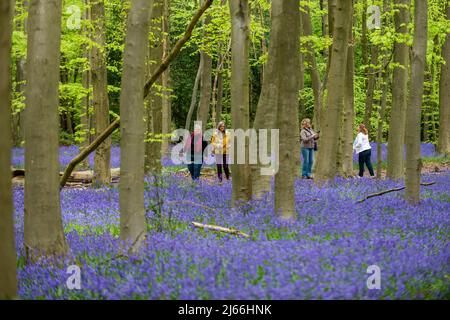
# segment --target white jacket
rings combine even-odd
[[[371,148],[369,141],[369,139],[368,135],[363,134],[365,133],[359,132],[355,140],[353,146],[354,151],[355,149],[356,154],[358,154],[366,150],[372,149]]]

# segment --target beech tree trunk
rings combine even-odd
[[[95,135],[97,136],[107,128],[109,124],[109,104],[107,88],[106,53],[106,36],[104,6],[104,0],[91,0],[91,14],[92,22],[94,27],[93,32],[93,41],[95,44],[92,48],[92,59],[91,70],[93,90],[93,101],[95,129]],[[111,139],[107,138],[96,150],[94,158],[94,166],[95,184],[100,185],[109,184],[111,179],[110,174],[110,153]]]
[[[232,52],[231,67],[231,105],[232,127],[234,130],[241,129],[245,131],[249,129],[249,73],[250,69],[249,65],[250,21],[250,12],[248,0],[238,0],[234,1],[230,1],[230,8],[232,28],[232,41],[231,48]],[[234,159],[231,168],[233,173],[232,186],[232,202],[235,204],[240,201],[248,201],[251,197],[251,181],[248,151],[249,141],[246,136],[245,147],[245,164],[238,164],[237,159],[238,145],[235,140],[234,147]]]
[[[300,47],[300,21],[299,0],[293,0],[289,1],[281,1],[273,2],[272,7],[273,13],[271,42],[274,42],[276,61],[274,73],[267,73],[268,77],[274,78],[278,86],[278,93],[274,101],[277,114],[276,126],[279,130],[279,142],[278,171],[275,175],[275,212],[280,215],[283,219],[294,219],[297,215],[295,208],[294,187],[295,173],[298,169],[296,160],[299,155],[299,150],[293,146],[298,145],[298,140],[296,135],[299,131],[298,113],[300,81],[299,75],[300,65],[300,59],[299,55]]]
[[[90,133],[91,130],[90,123],[91,94],[90,94],[89,90],[91,86],[91,62],[91,51],[87,43],[83,47],[83,56],[85,60],[86,58],[86,63],[82,72],[82,83],[83,89],[87,91],[86,95],[82,98],[82,107],[80,119],[81,123],[81,127],[83,140],[81,143],[80,150],[82,150],[88,146],[91,142]],[[90,13],[90,9],[88,5],[89,0],[84,0],[85,7],[84,14],[84,19],[86,22],[91,20]],[[86,38],[91,39],[90,31],[85,25],[83,28],[83,32]],[[82,162],[82,167],[88,167],[89,164],[87,159]]]
[[[197,115],[197,121],[202,121],[202,127],[203,131],[205,130],[207,123],[209,115],[211,99],[212,89],[212,58],[205,52],[201,50],[201,62],[202,68],[200,88],[200,98],[198,110]],[[206,26],[211,23],[211,14],[206,14],[203,24]],[[205,0],[201,0],[199,5],[203,5]]]
[[[59,140],[58,117],[58,98],[60,54],[61,20],[61,1],[55,0],[31,1],[29,12],[29,29],[27,55],[27,76],[26,99],[27,110],[25,138],[25,168],[27,175],[25,182],[25,195],[24,244],[28,260],[32,261],[42,255],[64,255],[68,250],[63,230],[60,203],[59,176]]]
[[[145,172],[160,173],[161,171],[162,115],[163,102],[162,95],[162,76],[155,82],[156,86],[152,87],[147,98],[147,126],[146,159]],[[151,12],[150,29],[152,33],[151,42],[149,48],[148,75],[153,74],[162,61],[164,52],[163,49],[163,43],[162,24],[164,8],[164,0],[154,0]]]
[[[404,177],[404,156],[405,134],[405,127],[407,103],[408,86],[409,52],[409,46],[403,41],[399,41],[394,44],[394,63],[399,65],[394,68],[393,73],[392,102],[388,142],[387,167],[387,177],[393,179],[399,179]],[[394,0],[394,6],[396,10],[394,17],[395,27],[398,33],[404,35],[408,33],[408,26],[410,19],[409,8],[412,0]]]
[[[17,293],[16,256],[14,233],[13,203],[10,168],[11,168],[11,149],[12,145],[11,126],[11,92],[12,88],[11,83],[11,71],[10,64],[12,37],[12,18],[14,10],[13,1],[8,0],[0,1],[0,98],[0,133],[0,173],[0,274],[0,299],[14,299]]]
[[[344,108],[342,112],[342,123],[340,148],[341,158],[339,170],[342,176],[347,177],[353,176],[353,147],[354,125],[355,112],[354,103],[354,44],[353,33],[351,30],[351,35],[348,47],[347,61],[346,66],[345,81],[345,85]],[[353,27],[353,19],[350,19],[350,31]]]
[[[337,156],[340,126],[338,121],[340,114],[344,106],[346,71],[348,51],[348,43],[351,33],[349,21],[352,19],[352,6],[351,1],[343,0],[336,0],[335,3],[333,23],[333,43],[331,51],[330,62],[327,109],[324,113],[321,137],[321,145],[320,155],[317,160],[315,168],[316,173],[315,177],[319,182],[332,179],[337,175]]]
[[[450,84],[450,34],[447,32],[444,45],[442,49],[442,57],[445,62],[441,66],[441,73],[439,93],[440,108],[439,129],[438,151],[442,154],[450,155]],[[450,4],[447,4],[446,10],[447,20],[450,20]]]
[[[307,61],[311,76],[312,87],[314,96],[314,113],[313,122],[315,130],[320,130],[321,125],[320,122],[322,108],[322,104],[321,89],[322,85],[314,49],[309,41],[306,45],[307,54],[304,55],[306,61]],[[303,36],[307,37],[313,34],[311,18],[309,5],[304,7],[304,11],[301,11],[301,17],[303,33]]]
[[[192,92],[191,102],[189,110],[187,115],[185,127],[186,130],[190,130],[192,120],[192,116],[194,112],[197,102],[197,98],[199,85],[201,77],[202,71],[202,61],[200,61],[196,77],[194,82],[194,86]]]
[[[162,105],[162,134],[163,134],[161,147],[161,151],[162,155],[166,155],[169,150],[169,145],[170,137],[167,135],[171,133],[171,93],[170,86],[171,88],[170,66],[166,70],[162,75],[162,84],[163,88]],[[170,6],[170,0],[164,0],[164,7],[162,27],[163,37],[163,60],[167,57],[170,52],[169,25],[169,18],[170,14],[169,10]]]
[[[422,165],[421,156],[421,112],[423,99],[424,85],[424,75],[426,64],[427,41],[428,31],[428,0],[415,0],[414,15],[415,30],[413,44],[411,67],[411,76],[408,106],[406,120],[406,175],[405,179],[406,193],[406,199],[411,203],[418,203],[420,199],[420,178]]]
[[[124,55],[124,65],[121,86],[120,111],[121,115],[121,177],[119,185],[120,229],[120,236],[122,240],[129,241],[133,244],[137,249],[145,238],[147,229],[145,216],[144,193],[145,133],[144,116],[144,92],[146,61],[148,49],[149,11],[154,1],[142,0],[132,0],[130,11],[128,16]]]
[[[369,136],[373,136],[372,131],[371,120],[373,108],[374,94],[375,90],[376,80],[375,66],[377,66],[378,62],[379,49],[377,45],[372,44],[371,52],[371,56],[370,67],[368,68],[367,85],[365,108],[364,123],[369,132]]]

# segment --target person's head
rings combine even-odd
[[[220,121],[217,126],[217,129],[222,132],[225,132],[226,130],[226,125],[224,121]]]
[[[311,126],[311,120],[308,118],[306,118],[302,120],[301,123],[301,128],[310,128]]]
[[[364,124],[360,124],[358,127],[358,132],[362,132],[363,134],[368,135],[368,131]]]

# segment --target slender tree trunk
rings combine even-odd
[[[377,66],[378,62],[379,49],[377,45],[372,44],[371,51],[371,59],[370,63],[371,65],[368,69],[366,99],[365,104],[365,108],[364,123],[369,132],[369,136],[370,134],[372,137],[371,117],[372,117],[374,94],[376,82],[376,75],[374,66]]]
[[[389,131],[388,143],[387,166],[387,177],[393,179],[401,179],[404,175],[404,155],[405,133],[405,127],[407,103],[409,58],[409,46],[404,42],[396,42],[394,45],[394,63],[399,65],[394,68],[393,75],[392,102],[392,106]],[[395,9],[397,10],[394,16],[395,27],[397,32],[404,35],[408,33],[407,26],[410,20],[409,7],[412,0],[394,0]]]
[[[368,63],[368,47],[367,26],[367,9],[368,7],[367,0],[362,0],[363,4],[362,13],[361,38],[361,57],[362,65],[367,67]]]
[[[352,19],[352,6],[351,1],[343,0],[335,0],[333,31],[333,41],[329,75],[328,97],[327,110],[323,118],[320,155],[316,163],[316,177],[319,182],[334,178],[337,173],[337,157],[340,125],[338,120],[340,113],[343,109],[345,92],[345,79],[348,51],[348,42],[351,34],[350,25],[348,21]]]
[[[389,78],[390,74],[386,69],[383,73],[382,94],[380,104],[380,111],[377,130],[377,170],[376,175],[377,179],[381,179],[382,169],[382,154],[383,132],[383,127],[385,119],[386,108],[387,104],[387,99],[389,82]]]
[[[121,177],[119,185],[120,225],[120,236],[122,240],[131,241],[137,249],[145,238],[147,228],[145,217],[144,192],[144,181],[145,131],[144,120],[144,99],[145,69],[148,46],[149,16],[149,10],[154,1],[142,0],[132,0],[128,17],[124,56],[124,64],[121,88],[120,108],[121,116]]]
[[[10,127],[11,107],[11,73],[10,64],[12,37],[12,18],[14,10],[13,1],[7,0],[0,2],[0,98],[0,115],[0,151],[0,188],[0,277],[0,299],[14,299],[17,293],[16,256],[14,233],[13,202],[10,171],[12,139]]]
[[[234,1],[230,1],[230,8],[232,28],[232,36],[231,83],[231,104],[232,128],[236,130],[240,129],[244,131],[249,130],[249,73],[250,69],[249,65],[250,21],[250,12],[248,0],[238,0]],[[240,201],[248,201],[251,197],[251,181],[248,151],[249,141],[247,137],[245,139],[245,164],[237,164],[238,145],[235,140],[233,144],[235,156],[231,168],[233,173],[232,186],[232,202],[235,204]]]
[[[81,114],[80,118],[81,122],[82,139],[80,150],[82,150],[87,147],[90,143],[90,117],[91,99],[91,95],[89,91],[91,86],[91,80],[90,61],[91,55],[89,47],[87,43],[83,45],[83,58],[87,60],[83,67],[82,78],[82,85],[86,93],[82,100]],[[90,13],[90,9],[88,6],[90,0],[84,0],[85,9],[84,14],[84,20],[87,22],[91,20]],[[87,39],[91,38],[90,34],[90,30],[85,26],[83,28],[83,33]],[[82,163],[81,166],[86,168],[90,165],[86,158]]]
[[[170,138],[168,135],[171,131],[171,92],[170,88],[171,84],[170,69],[170,65],[167,70],[163,73],[162,78],[163,93],[162,100],[162,133],[163,135],[161,148],[161,152],[164,156],[168,153],[169,149],[169,142]],[[163,60],[167,57],[170,52],[169,25],[169,16],[170,0],[164,0],[163,27]]]
[[[450,94],[449,96],[450,88],[450,34],[447,32],[444,45],[442,49],[442,58],[446,62],[441,65],[441,73],[439,93],[440,109],[438,150],[441,154],[445,154],[450,157]],[[446,9],[447,20],[450,20],[450,6],[448,3]]]
[[[348,51],[346,67],[345,84],[344,109],[342,115],[341,154],[342,152],[342,175],[345,177],[353,176],[353,147],[354,125],[355,110],[354,105],[354,46],[353,31],[352,33],[348,47]],[[353,23],[349,23],[351,24],[350,28],[353,29]],[[350,18],[350,22],[354,21]]]
[[[298,111],[298,96],[300,85],[299,73],[300,65],[300,59],[298,55],[300,48],[300,21],[299,0],[292,0],[290,1],[280,1],[272,3],[273,13],[272,27],[273,29],[272,41],[274,42],[277,60],[276,63],[274,73],[268,73],[268,76],[275,77],[279,90],[276,100],[277,119],[276,124],[280,131],[278,163],[278,171],[275,176],[275,212],[280,215],[283,219],[292,219],[296,217],[297,213],[295,209],[294,188],[294,183],[296,175],[292,173],[298,170],[296,159],[299,154],[298,148],[293,148],[297,143],[297,133],[299,132]]]
[[[186,130],[190,130],[191,123],[192,117],[193,114],[197,103],[197,98],[198,90],[202,72],[202,60],[200,57],[200,61],[196,77],[194,82],[194,86],[192,92],[191,102],[190,106],[186,120],[185,128]]]
[[[415,0],[415,11],[414,16],[415,30],[413,44],[411,67],[411,75],[410,90],[406,120],[406,176],[405,180],[406,192],[406,199],[411,203],[418,203],[420,199],[420,178],[422,165],[421,156],[421,111],[423,99],[424,85],[424,75],[426,64],[427,41],[428,31],[428,0]]]
[[[200,98],[198,110],[197,115],[197,121],[202,121],[202,128],[204,132],[207,124],[210,108],[212,88],[212,58],[206,52],[202,51],[200,52],[201,56],[202,66]],[[211,23],[211,15],[207,14],[203,24],[206,26]],[[202,6],[205,0],[201,0],[201,4]]]
[[[65,254],[68,250],[63,230],[60,203],[59,176],[58,92],[59,82],[60,45],[61,29],[61,2],[56,0],[34,1],[30,3],[29,16],[29,30],[27,54],[27,77],[26,100],[27,109],[25,140],[25,167],[27,174],[25,181],[25,198],[24,245],[26,250],[27,258],[32,261],[40,255],[58,255]]]
[[[146,153],[146,160],[145,171],[159,174],[161,170],[162,116],[163,101],[161,88],[163,84],[162,81],[162,76],[156,82],[156,86],[152,87],[147,98],[147,132]],[[153,74],[161,62],[164,54],[163,45],[162,23],[164,8],[164,0],[154,0],[151,15],[150,29],[152,33],[152,40],[149,49],[149,60],[148,73],[149,75]]]
[[[93,40],[95,44],[92,49],[92,61],[91,70],[93,89],[93,101],[95,129],[95,135],[97,136],[107,128],[109,124],[109,104],[107,88],[106,52],[106,45],[104,5],[104,0],[91,0],[91,16],[94,27],[93,32]],[[109,184],[111,180],[110,169],[110,153],[111,139],[109,138],[97,148],[94,159],[94,180],[96,185],[102,185]]]

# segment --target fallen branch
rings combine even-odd
[[[149,93],[151,88],[156,81],[167,68],[170,64],[177,56],[181,50],[181,49],[190,38],[192,34],[193,30],[203,14],[212,4],[213,0],[206,0],[203,6],[195,14],[187,28],[183,37],[179,39],[170,53],[147,82],[144,87],[144,99]],[[120,126],[120,118],[118,117],[88,146],[81,151],[75,158],[71,160],[60,181],[60,189],[64,188],[68,178],[77,165],[85,159]]]
[[[237,235],[247,238],[250,238],[250,235],[247,234],[238,230],[234,229],[227,228],[219,226],[213,225],[204,224],[196,222],[192,222],[192,225],[197,228],[201,228],[215,231],[222,232],[230,234]]]
[[[383,195],[388,193],[400,191],[405,189],[406,187],[404,186],[402,187],[400,187],[386,190],[376,193],[371,194],[362,199],[358,200],[357,203],[361,203],[371,198]],[[437,182],[431,182],[429,183],[422,183],[419,185],[424,186],[430,186],[435,184]]]

